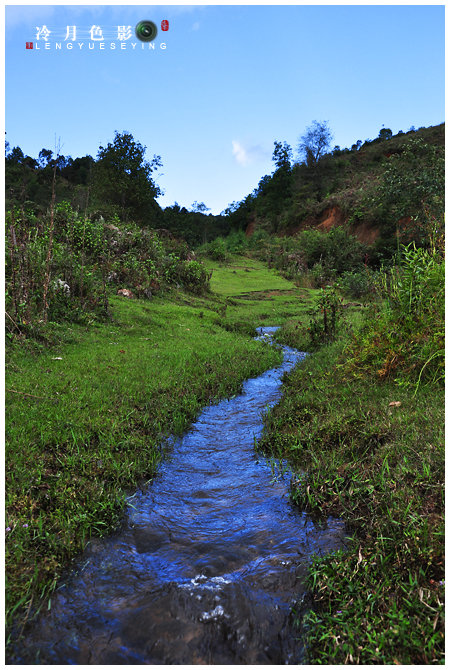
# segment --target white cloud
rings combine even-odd
[[[192,29],[192,31],[198,31],[200,27],[200,23],[197,21],[193,24]]]
[[[244,148],[239,141],[233,140],[232,139],[233,154],[235,158],[237,163],[244,166],[248,164],[249,160],[246,152]]]
[[[235,159],[238,164],[244,167],[252,163],[264,161],[269,158],[269,153],[260,145],[245,146],[240,140],[232,140],[232,152]]]

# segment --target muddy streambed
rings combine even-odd
[[[295,625],[291,607],[305,595],[304,579],[311,554],[343,547],[345,525],[334,518],[318,525],[291,504],[288,497],[290,476],[255,453],[254,445],[262,431],[263,410],[279,401],[282,375],[305,356],[285,346],[283,365],[245,383],[242,395],[206,408],[189,431],[173,444],[172,452],[147,490],[130,497],[126,522],[119,532],[105,539],[91,541],[68,578],[52,596],[51,609],[30,625],[12,663],[23,664],[298,664],[304,659],[301,629]],[[269,335],[275,329],[261,328],[261,338]]]

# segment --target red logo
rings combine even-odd
[[[162,20],[161,25],[161,30],[164,31],[168,31],[169,29],[169,21],[167,20]]]
[[[26,42],[26,49],[33,49],[33,42]]]

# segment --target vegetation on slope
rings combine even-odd
[[[269,413],[260,447],[275,457],[288,458],[299,473],[292,485],[292,499],[304,509],[322,518],[334,514],[345,519],[353,535],[346,551],[315,559],[309,573],[314,605],[303,621],[309,644],[310,663],[425,664],[444,662],[444,399],[443,376],[444,302],[444,264],[442,250],[433,245],[430,251],[409,247],[404,250],[401,265],[384,276],[379,303],[370,304],[362,327],[334,332],[326,329],[326,309],[330,320],[332,301],[321,298],[308,330],[304,325],[286,327],[279,337],[302,347],[321,329],[326,343],[288,377],[282,402]]]
[[[304,160],[292,163],[292,151],[288,145],[276,142],[273,158],[275,166],[274,173],[263,177],[255,190],[240,203],[234,203],[228,210],[231,224],[237,228],[263,230],[275,235],[291,235],[301,230],[318,226],[327,219],[327,213],[335,212],[338,224],[349,224],[351,232],[358,233],[362,225],[371,231],[376,243],[369,252],[371,266],[379,266],[381,261],[389,259],[396,250],[398,241],[406,243],[414,239],[419,243],[427,244],[426,221],[429,216],[442,220],[444,208],[444,123],[439,126],[414,130],[393,136],[389,129],[383,128],[375,140],[358,141],[349,149],[335,148],[318,156],[316,160]]]

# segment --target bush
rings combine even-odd
[[[401,263],[383,274],[379,293],[382,301],[375,319],[372,313],[348,352],[349,361],[347,368],[359,375],[376,373],[380,379],[393,378],[402,386],[414,384],[417,388],[420,383],[442,383],[444,370],[444,291],[445,265],[442,251],[434,247],[430,249],[417,248],[413,244],[403,248]]]
[[[185,261],[179,264],[177,268],[177,276],[182,284],[187,290],[197,294],[203,293],[208,287],[211,273],[207,271],[203,264],[194,260],[189,261]]]
[[[248,248],[247,239],[243,230],[239,230],[231,233],[225,238],[226,248],[230,253],[235,254],[241,254]]]
[[[328,288],[326,289],[321,289],[320,294],[315,307],[311,314],[312,316],[308,330],[311,344],[314,349],[323,344],[332,342],[336,336],[339,322],[342,317],[342,301],[334,288]]]
[[[200,263],[188,259],[190,255],[186,244],[160,238],[156,232],[128,223],[125,228],[116,216],[109,220],[91,220],[81,216],[66,203],[61,203],[46,215],[38,217],[31,212],[16,209],[7,212],[6,257],[6,306],[10,331],[24,332],[31,322],[75,320],[108,316],[107,286],[117,292],[117,288],[127,288],[140,298],[150,298],[153,293],[181,284],[188,290],[198,293],[208,287],[209,275]]]
[[[374,296],[376,288],[376,274],[368,268],[366,266],[363,270],[357,271],[344,272],[337,280],[337,285],[346,297],[356,299],[367,298]]]
[[[228,254],[226,242],[222,237],[219,237],[214,240],[206,244],[201,247],[201,252],[206,255],[213,260],[220,261],[224,261],[228,258]]]

